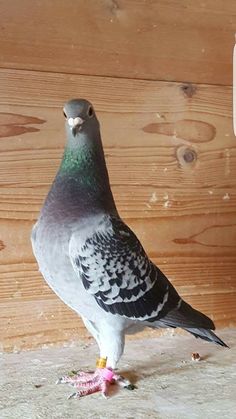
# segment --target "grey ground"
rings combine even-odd
[[[106,400],[102,398],[100,394],[89,396],[79,400],[65,398],[74,390],[68,385],[55,385],[56,379],[71,370],[82,368],[92,369],[98,352],[95,342],[75,344],[69,347],[55,348],[46,348],[41,350],[2,355],[0,374],[0,418],[25,419],[48,418],[52,419],[95,418],[103,419],[110,418],[134,419],[145,418],[173,418],[177,419],[194,418],[236,418],[236,330],[224,330],[218,333],[231,348],[230,350],[200,341],[190,336],[170,335],[142,340],[127,341],[125,353],[120,364],[121,371],[139,387],[133,391],[121,389],[116,386],[112,386],[110,398]],[[203,359],[199,362],[192,362],[191,357],[191,352],[199,352]]]

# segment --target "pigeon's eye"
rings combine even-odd
[[[89,106],[87,113],[90,118],[94,115],[94,112],[92,106]]]
[[[67,116],[64,110],[63,109],[63,114],[66,119],[67,117]]]

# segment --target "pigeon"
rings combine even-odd
[[[37,222],[32,231],[32,248],[41,273],[48,284],[61,300],[82,317],[85,326],[95,339],[99,347],[100,355],[94,372],[79,372],[73,376],[64,376],[58,381],[72,384],[77,390],[71,397],[79,397],[99,391],[106,398],[110,384],[116,381],[124,387],[135,388],[115,371],[124,349],[125,335],[141,330],[146,327],[157,328],[181,328],[198,338],[227,347],[225,343],[211,331],[215,329],[213,321],[184,301],[164,274],[149,258],[142,245],[134,233],[119,216],[111,190],[100,133],[100,127],[93,105],[85,99],[72,99],[64,105],[65,128],[67,139],[61,164],[42,208]]]

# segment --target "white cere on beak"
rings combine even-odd
[[[73,118],[72,117],[68,119],[68,123],[70,127],[74,127],[80,125],[84,122],[82,118],[79,117]]]

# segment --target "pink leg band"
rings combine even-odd
[[[111,382],[114,376],[114,375],[113,371],[107,368],[104,368],[102,374],[103,378],[107,381]]]

